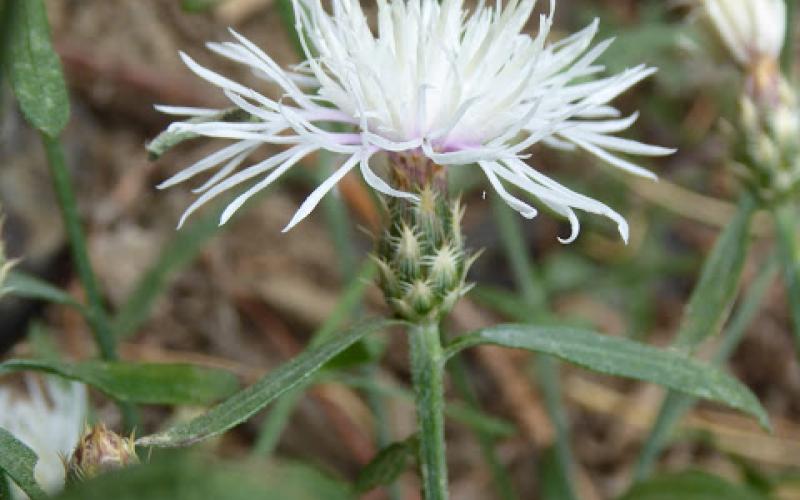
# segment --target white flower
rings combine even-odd
[[[705,9],[714,26],[719,33],[722,40],[736,61],[744,67],[754,66],[764,58],[774,61],[779,59],[785,38],[787,21],[786,14],[786,6],[784,0],[703,0]]]
[[[65,381],[54,377],[38,377],[30,375],[25,378],[25,393],[8,383],[0,386],[0,426],[8,431],[36,453],[38,460],[34,472],[36,481],[47,492],[53,494],[62,489],[65,481],[65,471],[64,460],[68,459],[79,440],[87,417],[88,399],[86,388],[83,384]],[[14,484],[14,499],[24,499],[28,497]]]
[[[595,62],[611,43],[611,39],[589,46],[598,29],[598,21],[557,43],[547,43],[556,1],[550,1],[550,14],[540,16],[536,37],[521,32],[533,11],[535,0],[509,0],[505,6],[488,7],[483,3],[468,13],[461,0],[378,0],[377,33],[372,32],[357,0],[332,0],[332,13],[325,11],[318,0],[294,0],[297,25],[306,54],[306,61],[289,71],[281,69],[270,57],[242,36],[232,31],[235,42],[207,44],[211,51],[249,67],[257,74],[280,87],[285,96],[278,102],[199,65],[185,53],[180,55],[193,72],[222,89],[233,104],[253,116],[253,120],[232,123],[223,121],[200,122],[219,110],[159,106],[160,111],[195,119],[170,125],[170,130],[232,140],[232,144],[191,166],[159,185],[165,188],[222,165],[210,179],[196,190],[201,196],[186,210],[180,224],[197,208],[229,188],[258,177],[258,181],[226,207],[219,222],[223,223],[248,199],[314,151],[325,150],[347,156],[343,164],[306,199],[284,230],[300,222],[347,172],[358,167],[366,183],[383,194],[413,199],[417,196],[393,188],[370,168],[370,159],[379,152],[406,152],[423,155],[438,165],[478,165],[501,197],[524,217],[533,218],[538,210],[505,189],[509,184],[571,220],[572,234],[565,242],[575,240],[580,228],[574,208],[613,218],[626,241],[629,231],[624,218],[603,203],[569,190],[524,161],[528,148],[540,142],[561,149],[580,148],[624,171],[651,178],[656,176],[616,154],[665,155],[674,151],[613,136],[633,124],[638,115],[624,117],[608,103],[656,70],[641,65],[613,76],[599,77],[604,68]],[[261,143],[290,145],[286,151],[233,173]],[[345,126],[347,131],[327,131],[322,124]]]

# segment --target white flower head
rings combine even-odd
[[[752,67],[766,59],[773,62],[779,59],[785,39],[787,19],[786,14],[786,5],[784,0],[702,0],[706,12],[725,45],[735,60],[744,67]]]
[[[64,460],[68,459],[79,440],[87,417],[88,405],[88,397],[86,388],[83,384],[65,381],[55,377],[38,377],[31,375],[25,377],[25,392],[9,384],[0,385],[0,426],[10,432],[17,439],[32,449],[39,459],[34,470],[35,479],[45,492],[53,494],[61,490],[65,482],[65,469]],[[28,497],[14,484],[13,493],[14,499],[25,499]]]
[[[202,194],[186,211],[180,223],[194,210],[227,189],[255,178],[256,182],[225,209],[220,220],[223,224],[245,201],[313,152],[323,150],[343,154],[345,162],[304,201],[285,230],[300,222],[349,171],[358,168],[367,184],[384,195],[416,199],[416,195],[393,188],[370,168],[370,159],[379,152],[403,152],[422,156],[442,166],[478,165],[499,195],[524,217],[533,218],[538,210],[506,188],[510,185],[571,220],[572,234],[564,242],[574,241],[580,229],[575,208],[613,218],[626,241],[629,232],[625,219],[603,203],[567,189],[525,161],[528,148],[540,142],[559,149],[581,149],[624,171],[651,178],[656,176],[616,154],[665,155],[674,151],[613,136],[633,124],[638,115],[623,117],[609,102],[656,70],[641,65],[612,76],[599,76],[605,68],[596,61],[612,42],[608,39],[591,47],[599,22],[555,43],[548,43],[556,1],[551,0],[549,14],[540,16],[535,37],[522,32],[534,9],[535,0],[510,0],[491,8],[482,2],[469,12],[460,0],[378,0],[377,31],[372,30],[357,0],[331,0],[331,10],[325,10],[319,0],[293,0],[299,33],[307,60],[290,70],[283,69],[251,42],[233,31],[234,42],[207,44],[211,51],[242,64],[281,88],[284,97],[277,101],[203,67],[185,54],[180,55],[193,72],[222,89],[234,105],[254,117],[242,122],[212,121],[198,123],[219,110],[160,106],[160,111],[193,119],[172,124],[170,130],[232,140],[232,144],[178,173],[159,187],[168,187],[219,166],[214,175],[196,191]],[[251,152],[264,143],[289,145],[288,150],[235,172]],[[324,127],[336,124],[335,133]]]

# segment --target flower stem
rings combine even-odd
[[[76,268],[88,300],[86,319],[92,331],[102,359],[110,361],[118,360],[115,339],[111,329],[109,319],[101,297],[99,286],[88,255],[86,240],[79,218],[76,200],[69,173],[67,169],[62,146],[58,138],[51,137],[43,133],[41,137],[45,151],[50,172]],[[132,404],[120,402],[119,407],[127,430],[132,430],[138,422],[138,412]]]
[[[85,236],[78,215],[77,204],[65,162],[63,150],[59,140],[42,134],[42,139],[54,187],[59,203],[73,258],[88,301],[88,315],[87,319],[93,332],[102,358],[106,360],[117,360],[116,348],[106,312],[103,306],[98,284],[88,256]]]
[[[448,499],[447,480],[447,471],[444,434],[444,361],[438,326],[433,321],[412,326],[409,336],[412,378],[415,395],[420,439],[418,460],[421,472],[425,500],[444,500]]]

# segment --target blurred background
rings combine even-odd
[[[116,311],[123,359],[192,362],[227,368],[247,384],[299,352],[334,309],[341,292],[368,253],[381,216],[370,193],[355,175],[345,180],[338,191],[345,210],[320,209],[290,233],[280,233],[298,205],[335,158],[315,158],[255,201],[223,228],[215,227],[219,209],[205,209],[179,232],[174,227],[194,195],[183,185],[161,193],[153,187],[176,171],[219,148],[212,140],[190,141],[152,163],[143,146],[170,122],[152,108],[154,104],[225,106],[224,96],[192,75],[177,56],[183,50],[207,66],[273,95],[260,79],[204,50],[205,41],[229,40],[228,27],[234,27],[284,65],[298,62],[282,13],[272,0],[64,0],[47,2],[54,41],[70,83],[72,118],[63,138],[89,237],[90,252],[109,306]],[[618,38],[601,61],[613,72],[641,63],[657,66],[661,71],[616,102],[623,112],[642,111],[632,138],[679,149],[675,156],[643,163],[662,178],[656,183],[627,177],[584,156],[534,148],[534,165],[571,187],[608,203],[631,221],[631,244],[622,245],[612,224],[599,217],[581,216],[584,230],[576,243],[564,247],[555,238],[568,232],[568,224],[547,212],[528,222],[498,212],[481,174],[466,167],[452,172],[453,189],[462,190],[468,208],[464,226],[471,248],[485,248],[470,277],[479,285],[455,311],[447,325],[452,334],[503,321],[524,319],[530,295],[544,297],[556,317],[615,335],[666,346],[672,339],[703,259],[732,213],[739,186],[728,165],[725,119],[734,115],[740,81],[688,7],[660,0],[558,0],[556,37],[601,18],[601,38]],[[800,498],[800,372],[781,280],[776,274],[730,363],[730,370],[756,392],[773,419],[775,434],[767,435],[745,416],[702,403],[687,415],[659,464],[659,471],[702,469],[736,481],[769,482],[782,498]],[[259,417],[203,447],[218,456],[237,461],[254,453],[312,466],[329,477],[351,480],[380,447],[375,430],[383,428],[396,440],[414,431],[413,405],[401,394],[409,379],[405,338],[399,332],[381,338],[368,355],[380,362],[350,381],[321,384],[302,397],[280,436],[265,436]],[[498,499],[484,441],[468,419],[486,418],[496,431],[489,443],[521,498],[542,498],[545,451],[553,444],[554,426],[547,416],[531,355],[480,347],[459,366],[472,391],[452,383],[448,394],[463,407],[473,391],[479,413],[448,421],[448,443],[453,499]],[[663,396],[662,389],[561,366],[561,384],[576,461],[576,487],[582,499],[613,498],[630,485],[632,466]],[[39,140],[21,116],[7,87],[0,96],[0,198],[6,217],[3,238],[21,268],[80,294]],[[22,355],[49,344],[76,360],[93,356],[92,338],[83,319],[70,309],[5,297],[0,304],[0,353]],[[519,294],[501,231],[521,238],[534,266],[536,290]],[[771,222],[754,224],[755,240],[742,287],[746,290],[767,261],[772,244]],[[195,410],[146,409],[142,435]],[[364,298],[363,314],[385,314],[379,289],[370,285]],[[110,426],[120,421],[114,406],[95,393],[97,411]],[[361,389],[367,381],[382,385],[381,413]],[[403,498],[417,498],[414,473],[402,475]],[[364,498],[388,498],[382,490]]]

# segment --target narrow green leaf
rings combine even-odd
[[[380,486],[392,484],[402,473],[406,471],[417,452],[418,443],[416,435],[405,440],[393,443],[381,450],[359,473],[355,485],[356,492],[364,493]]]
[[[166,447],[185,446],[217,435],[243,422],[262,409],[273,400],[291,389],[315,373],[328,361],[365,336],[400,322],[378,319],[363,322],[315,347],[308,349],[289,362],[268,374],[254,384],[213,408],[203,415],[188,422],[179,424],[163,432],[142,438],[136,443],[143,446],[155,446]]]
[[[214,7],[220,3],[220,0],[181,0],[181,7],[185,12],[196,13],[204,12]]]
[[[11,34],[9,36],[9,43],[7,59],[10,82],[24,115],[33,126],[51,137],[56,137],[67,124],[69,117],[69,101],[60,61],[51,44],[49,26],[43,0],[10,0],[6,6],[9,10]]]
[[[565,468],[560,462],[561,460],[555,446],[551,446],[544,451],[541,457],[538,469],[538,477],[541,483],[540,491],[542,500],[561,500],[569,498],[575,498],[575,493],[570,479],[571,475],[567,475],[569,468]]]
[[[768,416],[755,396],[740,382],[716,368],[699,362],[674,351],[668,351],[620,338],[612,337],[586,330],[509,324],[496,326],[457,338],[447,348],[445,354],[447,358],[466,348],[483,344],[492,344],[511,348],[524,349],[548,354],[597,372],[651,382],[698,397],[722,403],[755,416],[764,428],[769,428]]]
[[[146,146],[150,159],[155,160],[161,157],[168,151],[183,142],[198,137],[194,132],[164,130]],[[252,119],[251,115],[237,107],[222,110],[218,113],[209,116],[194,118],[187,120],[188,123],[200,123],[216,121],[233,122],[240,122]]]
[[[12,270],[8,275],[4,284],[4,290],[10,293],[21,297],[40,300],[58,304],[66,305],[83,310],[84,306],[64,291],[36,277],[17,271]]]
[[[789,203],[784,206],[778,207],[773,211],[773,216],[776,223],[776,229],[781,251],[781,257],[783,261],[784,278],[788,291],[789,304],[796,344],[800,351],[800,246],[798,242],[797,221],[798,210],[793,203]]]
[[[47,497],[36,482],[34,476],[34,469],[38,459],[34,452],[23,443],[16,439],[11,433],[0,427],[0,472],[4,472],[15,483],[33,500]]]
[[[79,381],[96,388],[117,400],[126,402],[150,404],[179,404],[202,405],[211,403],[229,395],[239,386],[235,376],[226,371],[185,364],[167,364],[91,361],[73,364],[50,360],[10,360],[0,364],[0,375],[13,372],[30,370],[50,373],[66,378]]]
[[[743,486],[731,483],[719,477],[700,471],[687,471],[663,475],[646,482],[637,484],[619,500],[709,500],[714,499],[737,500],[766,500],[766,497]]]
[[[10,481],[7,477],[5,473],[0,468],[0,500],[12,500],[12,497]]]
[[[740,202],[737,213],[719,237],[705,263],[699,280],[684,311],[684,315],[675,345],[676,348],[685,352],[691,352],[704,340],[719,331],[727,318],[731,307],[736,297],[750,241],[750,226],[757,207],[754,199],[748,194],[744,194]]]
[[[376,271],[376,267],[370,258],[361,263],[360,269],[347,285],[339,296],[335,308],[320,327],[313,333],[309,346],[314,347],[325,342],[344,322],[362,302],[363,296]],[[275,448],[292,412],[307,388],[314,381],[308,380],[302,384],[279,398],[264,420],[253,450],[254,454],[264,457],[269,456]],[[351,354],[359,355],[367,352],[365,342],[358,342],[325,364],[327,369],[331,369],[333,364],[345,360],[352,360]]]
[[[644,479],[650,472],[660,453],[667,441],[670,433],[678,421],[695,403],[695,398],[671,390],[664,400],[658,415],[642,448],[636,467],[635,475],[638,480]],[[728,358],[739,344],[746,330],[758,312],[761,303],[770,285],[774,280],[777,272],[777,260],[773,257],[764,267],[748,291],[726,331],[721,345],[713,360],[715,364],[721,363]]]
[[[164,247],[156,260],[140,279],[131,295],[127,299],[113,320],[112,329],[116,336],[126,336],[136,331],[148,317],[156,300],[168,285],[170,277],[197,257],[206,242],[220,231],[217,214],[213,213],[202,217],[180,231],[176,232],[174,239]]]

